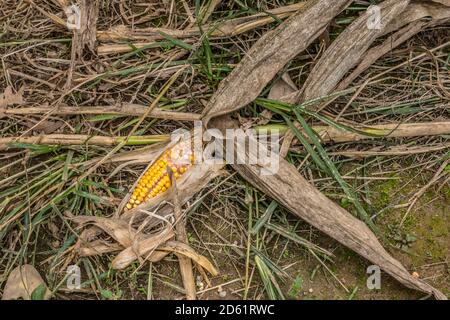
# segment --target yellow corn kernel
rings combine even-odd
[[[168,190],[171,186],[171,182],[167,171],[167,167],[171,168],[174,178],[177,179],[181,177],[194,163],[195,158],[191,148],[190,142],[183,142],[176,145],[162,154],[141,177],[132,193],[130,199],[126,205],[124,210],[128,210],[134,208]]]

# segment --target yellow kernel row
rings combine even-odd
[[[186,149],[186,145],[181,147],[177,145],[163,153],[143,175],[138,182],[125,208],[127,210],[134,208],[166,191],[170,188],[171,184],[170,178],[167,172],[167,167],[171,168],[175,179],[177,179],[182,175],[193,165],[195,158],[190,148]],[[184,162],[179,161],[181,158]]]

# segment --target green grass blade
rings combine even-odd
[[[365,209],[363,207],[354,191],[350,187],[347,182],[343,179],[336,167],[321,144],[320,140],[310,126],[306,122],[298,110],[293,110],[299,122],[305,131],[306,134],[315,145],[318,152],[328,168],[328,170],[331,174],[331,175],[338,183],[351,202],[353,203],[361,219],[370,227],[376,232],[376,228]]]

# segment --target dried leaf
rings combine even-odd
[[[18,92],[14,93],[11,86],[8,86],[4,91],[4,93],[0,94],[0,110],[5,108],[14,104],[23,104],[24,102],[23,96],[24,88],[24,87],[20,88]]]
[[[288,73],[284,73],[282,77],[275,82],[270,91],[268,95],[268,99],[277,100],[283,101],[284,99],[283,98],[289,95],[298,90],[296,86],[291,79]]]
[[[218,271],[207,258],[203,256],[196,253],[195,250],[186,244],[176,241],[169,241],[158,248],[158,250],[165,251],[174,252],[185,256],[191,259],[205,269],[214,276],[218,275]]]
[[[400,45],[425,28],[430,27],[442,19],[450,19],[450,8],[434,3],[414,2],[409,5],[405,11],[386,28],[386,33],[397,29],[401,27],[398,31],[391,35],[381,44],[371,48],[364,55],[356,68],[343,80],[339,84],[336,90],[340,91],[345,89],[360,75],[381,57]],[[432,17],[432,22],[421,20],[426,17]]]
[[[174,232],[170,230],[165,231],[149,237],[145,239],[138,242],[134,248],[130,246],[118,254],[112,262],[112,267],[115,269],[123,269],[130,265],[134,261],[138,259],[136,255],[136,251],[141,257],[145,258],[154,250],[160,245],[165,242],[174,237]]]
[[[359,62],[363,54],[367,51],[370,46],[383,32],[384,28],[401,13],[403,12],[409,3],[409,0],[387,0],[379,4],[380,10],[380,26],[369,28],[367,25],[373,13],[369,10],[365,12],[348,26],[338,37],[325,52],[313,69],[305,83],[303,89],[297,93],[292,102],[308,101],[318,97],[326,96],[330,91],[334,89],[345,74]]]
[[[98,255],[123,250],[124,247],[119,244],[115,243],[109,243],[102,240],[93,240],[95,241],[88,242],[84,242],[80,243],[77,250],[78,254],[82,257]]]
[[[269,99],[283,101],[289,101],[289,97],[296,93],[298,90],[293,82],[287,73],[285,73],[280,80],[277,81],[271,89],[268,96]],[[280,157],[285,158],[289,150],[295,136],[290,128],[285,135],[280,150]]]
[[[119,219],[90,216],[75,216],[70,218],[73,221],[79,224],[84,225],[91,223],[96,225],[96,226],[104,231],[120,244],[124,247],[132,246],[131,245],[136,232],[133,228],[129,228],[128,224],[124,221]]]
[[[431,0],[434,2],[440,3],[446,6],[450,6],[450,0]]]
[[[32,265],[28,265],[19,266],[14,269],[10,274],[6,283],[2,298],[2,300],[13,300],[21,298],[25,300],[38,299],[50,299],[51,294],[44,281],[36,269]]]
[[[78,58],[82,57],[83,51],[86,47],[92,51],[96,50],[95,49],[97,38],[97,24],[99,8],[100,3],[99,0],[81,0],[80,5],[80,30],[75,30],[73,41],[73,45],[72,50],[74,50]]]
[[[439,20],[444,19],[448,17],[448,7],[436,2],[424,0],[422,1],[412,1],[397,19],[395,19],[385,28],[384,33],[385,34],[395,31],[408,24],[415,21],[430,17],[434,20]]]
[[[217,90],[210,100],[204,112],[203,120],[205,125],[211,118],[237,110],[250,103],[259,95],[262,90],[288,61],[304,50],[321,34],[332,19],[349,5],[353,1],[343,0],[313,0],[307,2],[304,7],[275,29],[267,33],[257,41],[238,65],[225,80],[221,82]]]

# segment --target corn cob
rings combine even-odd
[[[125,208],[127,210],[134,208],[141,204],[146,202],[151,199],[168,190],[171,186],[171,182],[167,170],[167,166],[172,170],[174,178],[177,179],[183,175],[194,163],[195,159],[190,142],[180,142],[170,149],[166,150],[146,171],[139,180]]]

